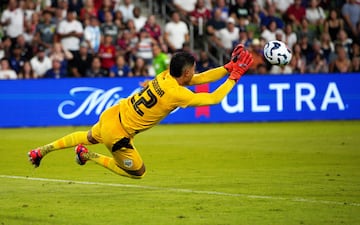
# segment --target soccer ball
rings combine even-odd
[[[286,44],[280,41],[271,41],[267,43],[266,43],[264,47],[264,55],[266,59],[269,63],[273,65],[277,65],[281,66],[286,65],[290,62],[292,55],[291,51],[286,45]]]

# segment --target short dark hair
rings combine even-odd
[[[185,68],[193,66],[195,62],[195,59],[193,55],[187,52],[179,52],[174,54],[170,62],[170,74],[174,77],[180,77],[184,71]]]

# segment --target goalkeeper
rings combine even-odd
[[[145,173],[145,166],[141,157],[134,144],[134,136],[139,133],[152,127],[157,124],[172,111],[178,107],[201,106],[217,104],[228,94],[238,81],[251,65],[253,61],[252,55],[245,49],[243,45],[239,45],[233,50],[230,62],[223,66],[206,71],[195,75],[195,58],[190,54],[185,52],[181,52],[174,54],[170,62],[170,68],[157,76],[144,87],[140,92],[119,101],[119,103],[107,109],[101,114],[98,122],[88,131],[80,131],[71,133],[49,144],[39,147],[28,152],[30,162],[36,167],[38,167],[43,157],[50,152],[75,146],[76,160],[78,164],[83,165],[89,160],[101,165],[119,175],[134,178],[142,178]],[[194,93],[185,87],[186,86],[213,82],[223,77],[228,74],[228,78],[216,90],[211,93]],[[112,157],[107,156],[89,151],[85,146],[100,143],[104,144],[110,152]]]

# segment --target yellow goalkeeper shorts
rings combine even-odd
[[[125,170],[134,171],[139,170],[143,165],[143,161],[140,155],[136,149],[133,142],[133,138],[125,131],[121,124],[119,116],[119,105],[114,105],[103,112],[100,116],[99,120],[91,129],[93,138],[94,138],[100,143],[102,143],[106,146],[113,156],[119,167]]]

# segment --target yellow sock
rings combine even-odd
[[[92,152],[90,152],[84,157],[102,166],[119,175],[131,178],[136,178],[138,179],[143,177],[141,176],[135,176],[128,173],[124,170],[118,166],[113,158],[96,153]]]
[[[38,148],[41,150],[42,157],[43,156],[52,151],[53,151],[66,148],[73,147],[79,144],[83,144],[87,145],[92,144],[88,141],[87,136],[88,131],[77,131],[79,132],[74,132],[67,135],[59,139],[58,139],[51,143]]]

